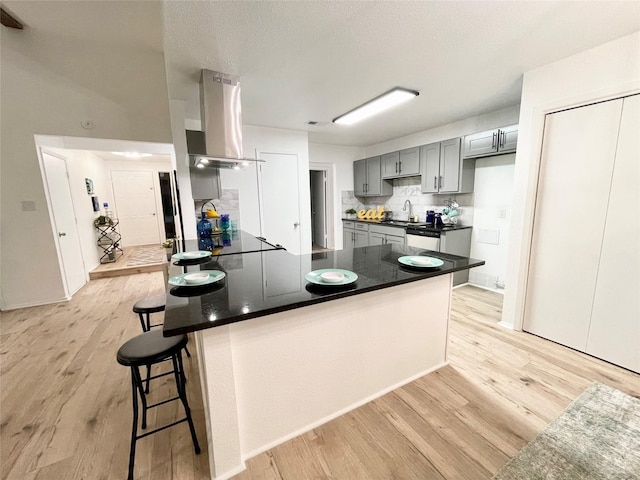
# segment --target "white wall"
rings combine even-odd
[[[469,273],[469,282],[484,287],[497,290],[496,282],[506,284],[507,257],[509,241],[509,229],[512,207],[511,203],[513,192],[513,174],[515,166],[515,153],[493,157],[481,158],[476,160],[474,189],[473,226],[470,257],[485,260],[485,265],[471,269]]]
[[[526,73],[524,77],[519,126],[519,139],[514,176],[514,192],[507,274],[509,281],[505,290],[502,325],[521,330],[524,306],[524,297],[530,248],[537,177],[542,141],[545,114],[570,107],[616,97],[640,91],[640,31],[632,34]]]
[[[333,205],[334,207],[330,217],[333,222],[333,230],[334,234],[333,243],[335,249],[343,249],[342,219],[344,212],[341,207],[341,196],[343,191],[353,191],[353,161],[365,158],[365,149],[361,147],[352,147],[332,145],[309,143],[309,159],[310,163],[319,164],[328,164],[333,166],[334,170],[334,190],[332,193]]]
[[[88,43],[78,43],[74,39],[32,29],[17,30],[0,28],[2,48],[0,53],[2,62],[0,100],[2,107],[1,123],[0,236],[0,308],[4,309],[55,302],[63,298],[62,280],[59,269],[34,139],[34,134],[171,142],[163,56],[156,51],[118,48]],[[21,201],[35,201],[36,211],[21,211]],[[93,120],[94,128],[87,131],[81,127],[82,120]],[[34,225],[42,227],[33,235]]]

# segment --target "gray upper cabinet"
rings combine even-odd
[[[399,174],[398,166],[399,162],[399,152],[397,151],[382,155],[381,159],[382,163],[382,178],[388,179],[391,178],[396,178]]]
[[[461,141],[459,137],[451,140],[444,141],[440,143],[440,170],[439,189],[440,193],[448,193],[460,191],[460,172],[461,166],[460,149]]]
[[[511,125],[511,126],[485,131],[465,136],[463,150],[463,158],[472,158],[492,155],[506,153],[511,153],[516,151],[518,132],[518,125]]]
[[[422,193],[467,193],[473,191],[475,168],[474,162],[464,162],[461,157],[461,138],[455,138],[448,140],[420,147],[420,159],[422,176],[421,189]]]
[[[438,185],[440,166],[440,143],[435,143],[420,147],[420,160],[422,164],[422,193],[438,193],[439,189]]]
[[[419,147],[415,147],[389,153],[382,156],[382,179],[389,179],[410,176],[415,176],[420,175],[420,170]]]
[[[366,164],[367,160],[363,159],[354,162],[354,194],[357,196],[364,196],[367,179],[367,168]]]
[[[389,182],[382,180],[381,161],[381,157],[377,156],[362,160],[354,161],[354,194],[357,196],[383,196],[392,194],[392,186]]]

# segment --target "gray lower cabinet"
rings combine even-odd
[[[470,257],[470,252],[472,229],[468,228],[469,229],[459,229],[446,231],[441,234],[440,243],[440,252],[466,257]],[[463,271],[455,272],[453,275],[453,285],[455,286],[468,282],[469,270],[465,270]]]
[[[382,179],[381,160],[380,156],[354,161],[354,194],[357,196],[378,196],[391,195],[393,189],[392,184]]]
[[[518,135],[518,124],[481,132],[465,136],[463,146],[463,158],[473,158],[498,154],[511,153],[516,151]]]
[[[461,157],[461,138],[452,139],[420,147],[420,169],[422,173],[421,189],[422,193],[468,193],[473,191],[473,187],[475,172],[475,165],[471,162],[465,162]]]
[[[394,244],[404,246],[405,245],[406,232],[404,228],[391,227],[382,225],[373,224],[369,226],[369,232],[368,245],[375,245]]]
[[[359,247],[364,247],[368,245],[368,225],[356,222],[343,221],[343,247],[344,249]]]
[[[381,157],[382,165],[382,179],[390,179],[411,176],[416,176],[420,174],[420,166],[419,147],[414,147],[386,154]]]

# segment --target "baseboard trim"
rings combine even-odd
[[[2,311],[6,311],[20,309],[47,305],[65,302],[71,300],[71,296],[66,296],[61,299],[54,300],[43,302],[29,302],[22,304],[3,306]]]

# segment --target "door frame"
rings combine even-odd
[[[74,292],[70,292],[67,280],[65,267],[59,243],[57,239],[57,232],[50,191],[49,190],[49,185],[47,180],[46,167],[44,162],[43,153],[47,154],[63,161],[67,172],[67,179],[66,183],[72,200],[72,211],[74,218],[75,232],[78,237],[80,237],[77,226],[77,215],[69,182],[67,161],[64,156],[48,149],[42,146],[38,145],[36,149],[42,178],[52,236],[53,236],[58,262],[65,298],[65,300],[70,300]],[[85,284],[89,281],[89,277],[86,266],[82,244],[80,243],[79,253],[83,268],[85,279]]]
[[[324,171],[325,173],[326,186],[325,197],[325,218],[327,243],[326,248],[329,249],[335,249],[336,241],[335,234],[336,230],[335,226],[336,218],[342,218],[336,216],[335,183],[335,164],[328,163],[310,162],[309,165],[309,171]],[[337,230],[341,232],[341,229]]]

